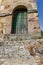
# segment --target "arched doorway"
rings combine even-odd
[[[18,6],[18,8],[17,6],[13,12],[12,24],[12,28],[11,33],[14,34],[24,34],[28,32],[28,28],[27,17],[27,8],[24,6]]]

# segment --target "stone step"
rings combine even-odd
[[[28,34],[1,34],[0,37],[0,41],[5,40],[3,41],[7,40],[5,41],[10,40],[8,41],[13,40],[20,40],[18,39],[24,40],[35,39],[42,37],[38,35],[36,37],[35,33],[34,35]]]

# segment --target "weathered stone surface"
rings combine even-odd
[[[14,65],[15,64],[15,65],[18,65],[21,64],[21,65],[27,64],[27,65],[42,65],[43,64],[43,39],[32,39],[32,38],[30,39],[29,37],[28,39],[22,38],[22,37],[19,37],[19,38],[15,35],[15,37],[12,36],[10,37],[10,36],[4,36],[2,38],[4,38],[3,41],[2,40],[0,41],[0,65]],[[6,38],[7,37],[7,38]],[[12,37],[12,38],[11,38]]]
[[[38,16],[36,3],[35,0],[0,0],[0,35],[1,33],[0,38],[0,65],[43,65],[43,39],[40,39],[40,34],[41,36],[40,31],[40,26],[38,21],[38,17],[36,16]],[[22,6],[27,8],[28,18],[28,31],[26,35],[22,34],[9,34],[11,33],[12,23],[12,14],[14,13],[12,13],[15,8],[18,8],[18,6],[22,7],[19,5],[23,5]]]
[[[29,14],[27,16],[28,16],[27,19],[28,19],[28,33],[30,33],[32,35],[32,34],[36,36],[42,35],[40,34],[40,24],[39,24],[38,17],[37,16],[38,14],[37,13],[36,10],[37,10],[36,1],[33,1],[33,0],[23,0],[21,1],[21,0],[2,0],[0,1],[0,24],[1,24],[1,22],[4,22],[5,25],[3,26],[5,28],[1,30],[4,30],[4,32],[2,31],[3,32],[3,34],[10,34],[11,33],[11,28],[12,28],[12,15],[13,13],[12,13],[15,8],[18,8],[18,6],[22,7],[20,6],[21,5],[27,8],[27,13]],[[33,11],[33,12],[29,13],[30,11]],[[34,15],[34,16],[33,15]],[[2,34],[2,33],[1,33]],[[35,34],[36,34],[36,35]],[[38,35],[37,35],[38,34]]]

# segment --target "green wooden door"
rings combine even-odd
[[[22,33],[23,34],[28,32],[28,28],[27,17],[27,11],[23,10],[25,11],[17,11],[14,16],[12,26],[12,32],[16,34],[17,32],[17,34],[21,34]]]

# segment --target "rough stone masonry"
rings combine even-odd
[[[0,0],[0,65],[43,65],[43,38],[42,40],[41,35],[40,24],[38,18],[38,13],[36,4],[36,0]],[[15,12],[16,14],[17,12],[20,8],[20,11],[23,10],[22,12],[26,10],[27,14],[27,18],[24,20],[27,20],[28,24],[28,31],[25,35],[24,33],[22,34],[17,34],[15,33],[11,34],[12,27],[12,23],[14,19],[13,17],[15,16]],[[15,30],[16,32],[16,28],[15,26]],[[14,32],[14,29],[13,30]]]
[[[27,9],[28,34],[31,34],[31,35],[34,34],[34,35],[37,35],[37,34],[40,35],[40,24],[38,19],[38,11],[37,11],[36,0],[22,0],[22,1],[21,0],[0,0],[0,34],[11,34],[11,29],[12,29],[12,20],[13,20],[13,14],[16,13],[14,12],[16,9],[20,9],[21,8],[21,9],[25,9],[26,8]],[[13,13],[14,12],[14,13]]]

